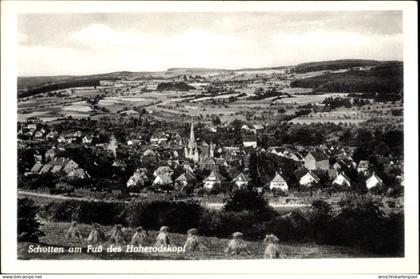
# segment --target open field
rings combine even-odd
[[[162,259],[175,260],[192,260],[215,259],[262,259],[265,247],[262,242],[247,242],[250,253],[246,255],[235,256],[225,255],[224,251],[230,239],[222,239],[214,237],[199,237],[203,244],[207,247],[206,251],[201,252],[161,253],[129,253],[123,252],[109,253],[105,252],[97,253],[87,252],[86,249],[89,244],[86,239],[89,234],[91,226],[84,224],[79,224],[79,228],[84,239],[69,239],[65,237],[65,232],[71,224],[67,223],[44,223],[42,229],[46,236],[40,237],[40,246],[44,247],[48,246],[63,247],[65,252],[70,247],[83,247],[83,253],[28,253],[28,249],[29,245],[38,245],[34,243],[18,243],[18,259],[52,259],[56,260],[60,259],[64,260],[75,259],[79,260],[84,259],[94,259],[101,260],[106,259],[121,260],[134,259],[139,260],[143,259],[156,260]],[[331,258],[374,257],[374,255],[363,252],[359,249],[327,245],[319,245],[312,243],[280,243],[280,248],[286,259],[293,258]],[[186,235],[173,233],[170,236],[175,246],[183,246],[186,239]],[[149,231],[146,245],[153,246],[157,235],[157,231]],[[133,228],[124,228],[123,231],[127,241],[134,233]],[[108,226],[103,226],[103,230],[106,234],[111,231],[112,227]],[[107,242],[100,243],[105,250],[112,245]],[[121,244],[122,251],[126,250],[127,244]]]

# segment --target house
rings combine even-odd
[[[243,188],[247,186],[249,182],[249,178],[246,176],[245,176],[242,172],[238,175],[232,180],[238,188]]]
[[[43,166],[43,164],[42,163],[38,161],[38,162],[35,163],[33,167],[32,167],[30,171],[31,173],[35,173],[36,174],[40,172]]]
[[[190,164],[186,163],[184,163],[183,167],[185,171],[194,172],[194,171],[191,166]]]
[[[371,176],[366,180],[366,186],[368,190],[369,190],[375,187],[380,187],[384,185],[382,179],[377,176],[375,172],[373,172]]]
[[[176,189],[181,190],[186,186],[191,185],[196,181],[196,177],[195,176],[192,172],[186,171],[186,172],[182,174],[175,179],[175,185]]]
[[[60,134],[56,131],[49,131],[51,132],[47,133],[46,138],[46,140],[52,140],[56,139],[59,135]]]
[[[319,183],[320,179],[319,178],[316,174],[311,171],[309,171],[299,179],[299,184],[302,186],[311,186],[317,183]]]
[[[332,168],[330,169],[328,169],[328,177],[331,179],[335,179],[338,175],[338,171],[336,169]]]
[[[127,187],[144,186],[149,180],[146,174],[147,174],[147,169],[141,168],[139,169],[137,169],[127,182]]]
[[[161,166],[159,167],[155,170],[153,174],[155,177],[161,175],[165,174],[171,176],[173,172],[173,170],[168,166]]]
[[[274,177],[271,181],[269,186],[270,190],[277,189],[279,189],[283,191],[288,191],[288,187],[287,183],[281,175],[277,172],[276,172]]]
[[[260,130],[264,129],[264,126],[260,124],[255,124],[253,125],[251,130],[255,133],[256,133]]]
[[[320,151],[311,151],[305,156],[304,161],[304,165],[307,169],[312,170],[320,169],[323,170],[328,170],[329,168],[329,159],[327,155],[324,152]]]
[[[47,173],[49,172],[54,174],[56,173],[63,172],[67,174],[67,175],[79,167],[79,165],[71,159],[63,157],[56,157],[46,164],[42,166],[41,170],[38,172],[41,174]]]
[[[199,164],[198,165],[201,170],[213,170],[217,171],[219,169],[219,165],[216,162],[215,158],[209,158],[199,162]]]
[[[245,125],[242,125],[241,129],[244,130],[249,131],[250,129],[248,125],[244,124]]]
[[[271,146],[269,147],[268,147],[267,151],[274,154],[279,156],[283,156],[286,149],[282,147],[276,146]]]
[[[363,174],[363,175],[367,175],[367,174],[369,170],[369,161],[365,160],[361,160],[357,166],[357,172]]]
[[[31,123],[27,125],[27,129],[32,130],[36,130],[37,128],[37,124],[35,123]]]
[[[74,132],[73,136],[76,138],[81,138],[82,137],[82,133],[79,129],[78,131]]]
[[[209,190],[213,188],[215,184],[221,184],[224,179],[224,178],[221,174],[216,171],[211,171],[210,175],[203,180],[204,185],[204,189],[205,188]]]
[[[93,136],[84,136],[82,140],[82,143],[87,144],[91,144],[93,141]]]
[[[166,142],[168,140],[168,136],[165,133],[161,132],[159,133],[157,133],[153,135],[152,136],[150,140],[151,143],[161,144],[162,142]]]
[[[173,183],[170,175],[166,173],[162,174],[157,175],[153,182],[153,185],[157,185],[161,186],[165,185],[169,185]]]
[[[37,138],[42,138],[44,134],[43,135],[42,131],[37,131],[34,133],[34,137]]]
[[[131,110],[127,110],[119,112],[121,115],[126,115],[126,116],[130,115],[134,115],[139,113],[138,112],[134,110],[130,109]]]
[[[344,172],[341,172],[334,180],[332,183],[334,185],[345,186],[349,187],[351,186],[351,182],[350,180]]]
[[[77,168],[69,172],[67,176],[73,178],[83,179],[90,178],[90,175],[84,169],[80,168]]]
[[[257,146],[257,136],[255,135],[250,135],[246,134],[248,135],[243,135],[243,146],[246,147],[251,147],[256,148]]]
[[[112,165],[112,167],[118,168],[122,170],[125,170],[127,166],[125,162],[121,160],[115,160]]]
[[[47,162],[48,161],[52,159],[56,156],[56,149],[54,148],[50,148],[52,149],[47,150],[45,154],[45,158]]]
[[[127,143],[128,146],[137,146],[141,145],[141,141],[138,139],[130,139],[132,140],[128,140]]]
[[[143,156],[146,157],[150,157],[155,156],[155,152],[153,150],[149,149],[147,149],[147,150],[143,152]]]

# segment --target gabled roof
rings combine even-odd
[[[125,167],[127,166],[125,162],[121,160],[117,160],[111,165],[114,167]]]
[[[36,162],[33,167],[32,166],[31,172],[37,173],[38,172],[42,169],[43,165],[42,163],[38,162]]]
[[[212,171],[209,176],[204,179],[204,181],[220,181],[224,180],[224,178],[220,173],[216,171]]]
[[[358,165],[357,167],[360,168],[368,168],[369,166],[369,161],[365,160],[361,160]]]
[[[273,182],[278,182],[276,183],[286,182],[282,176],[278,173],[276,171],[274,178],[270,181]]]
[[[232,181],[237,182],[237,181],[242,182],[249,182],[249,178],[246,176],[241,172],[241,173],[236,176]]]
[[[381,178],[380,179],[374,171],[372,174],[368,179],[374,178],[377,179],[380,184],[383,184],[383,182]]]
[[[317,182],[321,181],[320,180],[318,176],[314,173],[312,171],[308,171],[310,172],[306,172],[308,173],[304,175],[309,175]]]
[[[174,181],[188,181],[186,182],[194,181],[195,179],[195,178],[190,172],[186,172],[182,174]]]
[[[319,151],[311,151],[307,154],[311,154],[313,158],[317,161],[322,161],[327,160],[329,159],[327,155],[323,152]]]
[[[174,171],[168,166],[161,166],[157,168],[154,173],[159,174],[166,173],[170,173]]]
[[[243,135],[242,138],[243,138],[243,142],[248,142],[257,141],[257,136],[255,135],[249,134],[251,135],[246,134],[248,135]]]
[[[350,182],[351,181],[349,177],[343,172],[339,173],[341,174],[338,174],[337,178],[339,176],[343,176],[346,180]]]
[[[154,156],[155,154],[153,150],[149,149],[147,149],[143,154],[143,156]]]
[[[156,179],[160,179],[161,180],[163,184],[171,184],[172,182],[172,181],[171,177],[167,174],[161,174],[157,176],[155,180],[156,182]]]

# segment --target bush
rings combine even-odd
[[[223,208],[224,211],[234,211],[239,212],[237,211],[247,210],[254,211],[258,213],[262,213],[269,210],[268,201],[264,198],[262,194],[258,193],[255,189],[240,189],[232,192],[228,198]]]
[[[105,225],[110,225],[119,223],[126,224],[125,215],[124,204],[120,203],[102,202],[94,202],[70,200],[71,201],[54,201],[42,207],[40,211],[40,216],[50,221],[63,222],[68,222],[75,221],[88,224],[93,223],[97,223]]]
[[[23,199],[18,199],[18,218],[17,223],[18,237],[18,241],[24,241],[37,242],[39,241],[39,237],[44,235],[40,229],[41,225],[35,218],[38,211],[39,207],[35,206],[34,205],[33,201],[26,198]]]
[[[222,211],[212,211],[206,210],[201,217],[200,221],[199,230],[204,234],[209,236],[226,237],[230,237],[233,232],[239,231],[243,233],[246,238],[251,239],[255,239],[255,233],[252,232],[253,227],[257,225],[259,221],[258,215],[254,212],[245,210],[238,212],[228,211],[230,212]]]
[[[200,219],[203,213],[204,209],[201,205],[195,202],[182,202],[160,201],[150,201],[143,203],[135,203],[131,205],[128,211],[127,220],[128,225],[133,227],[138,226],[142,226],[147,229],[157,230],[164,225],[170,227],[171,231],[175,232],[184,233],[189,229],[193,227],[197,227],[200,223]]]

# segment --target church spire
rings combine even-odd
[[[195,141],[194,128],[194,124],[192,119],[191,124],[190,137],[188,146],[190,149],[194,149],[195,147]]]

